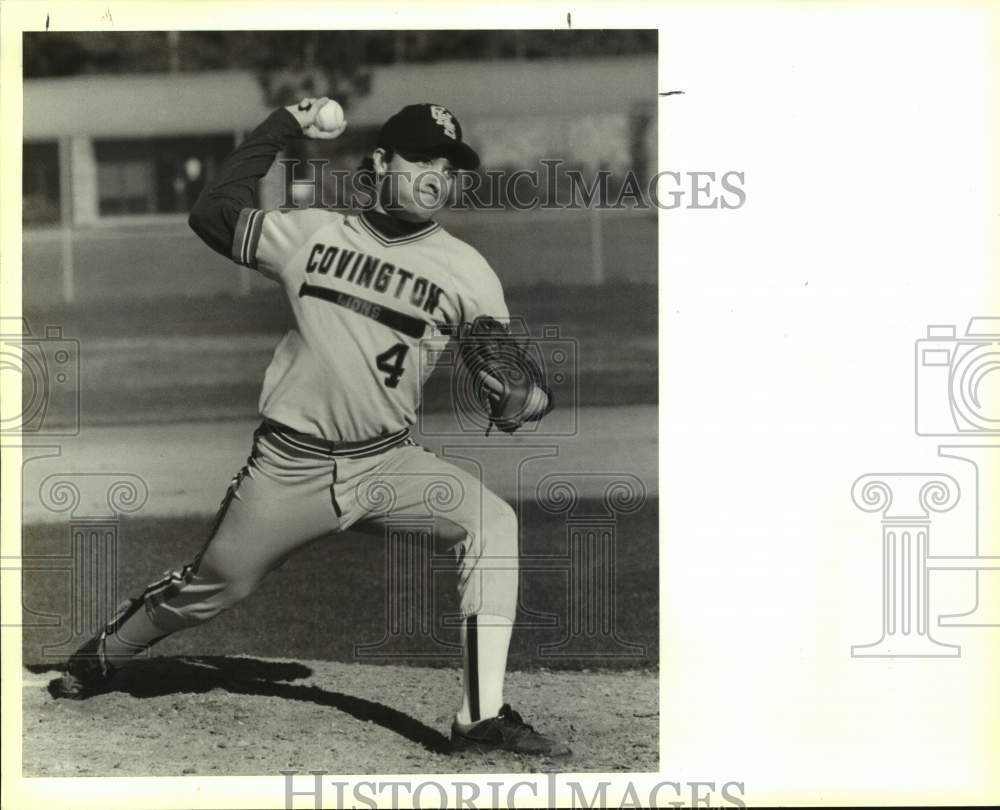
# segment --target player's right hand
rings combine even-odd
[[[305,136],[309,138],[320,139],[335,139],[346,129],[347,123],[343,119],[339,104],[325,96],[319,98],[304,98],[296,104],[290,105],[285,108],[299,123]],[[333,104],[339,111],[338,115],[331,116],[332,108],[328,109],[324,114],[327,120],[320,115],[320,111],[329,104]],[[339,117],[339,123],[331,126],[330,119],[337,120]]]

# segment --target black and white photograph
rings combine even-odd
[[[1000,6],[987,0],[812,2],[457,2],[0,0],[0,573],[3,809],[517,808],[997,806],[1000,795],[1000,519]]]
[[[155,776],[276,774],[280,771],[366,773],[656,770],[658,759],[657,210],[647,193],[657,157],[657,30],[551,30],[30,32],[24,34],[23,229],[23,563],[24,774],[34,776]]]

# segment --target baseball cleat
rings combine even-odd
[[[509,704],[504,704],[498,716],[481,721],[462,731],[455,720],[452,725],[451,738],[453,752],[476,751],[483,753],[490,751],[503,750],[521,754],[554,757],[570,755],[572,751],[564,744],[538,733],[533,727],[525,722],[519,713],[513,710]]]
[[[117,669],[110,665],[103,653],[103,647],[105,632],[101,631],[82,646],[70,657],[66,665],[65,672],[55,689],[56,697],[80,700],[108,691]]]

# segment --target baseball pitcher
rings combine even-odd
[[[466,368],[481,388],[492,425],[508,432],[545,415],[552,405],[540,368],[515,343],[504,323],[509,317],[500,281],[482,256],[432,220],[448,200],[456,171],[477,168],[480,158],[463,139],[460,122],[439,104],[411,104],[388,119],[367,162],[375,185],[372,206],[348,215],[326,210],[262,210],[254,206],[255,188],[289,138],[336,138],[346,126],[338,103],[321,97],[276,110],[229,156],[190,212],[190,226],[208,246],[281,285],[295,322],[278,344],[264,378],[259,407],[262,418],[246,464],[233,478],[206,543],[191,562],[150,585],[138,596],[127,601],[109,624],[70,658],[60,687],[63,697],[84,698],[110,689],[116,672],[133,656],[171,633],[206,622],[251,594],[268,573],[316,537],[360,525],[369,529],[392,517],[434,514],[437,538],[452,547],[457,565],[464,657],[463,695],[450,732],[454,749],[501,750],[552,756],[569,754],[567,746],[535,731],[503,700],[503,682],[517,599],[518,524],[514,510],[475,478],[419,446],[409,435],[430,364],[419,357],[426,337],[456,335]],[[447,499],[426,497],[435,488],[447,490]]]

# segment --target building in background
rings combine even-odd
[[[329,167],[350,170],[371,150],[380,123],[404,104],[439,100],[457,114],[487,169],[539,170],[543,159],[561,159],[566,167],[609,170],[617,177],[632,169],[644,178],[656,171],[656,32],[616,32],[618,39],[592,32],[478,32],[357,32],[352,53],[337,52],[337,62],[328,62],[325,36],[346,43],[345,32],[271,32],[272,38],[294,37],[302,53],[282,64],[262,46],[258,64],[234,69],[198,69],[248,61],[238,48],[241,36],[264,36],[242,32],[61,35],[64,39],[25,40],[23,191],[24,251],[26,300],[138,294],[143,289],[129,280],[136,239],[144,239],[142,263],[205,266],[213,261],[184,226],[186,214],[218,164],[236,143],[276,106],[298,96],[326,94],[347,101],[349,129],[337,142],[294,142],[288,151],[292,158],[323,158]],[[261,185],[262,205],[272,207],[289,198],[286,173],[274,170]],[[510,234],[497,233],[491,262],[521,268],[524,258],[510,255]],[[192,277],[177,290],[190,295],[217,289],[215,284]],[[637,273],[655,280],[655,228],[650,229],[652,260]],[[600,274],[586,273],[585,278],[604,278],[603,255],[598,256]],[[254,282],[244,273],[239,288],[246,293]],[[300,183],[322,182],[307,171]],[[109,275],[118,282],[86,284]],[[594,242],[585,225],[581,238]],[[348,58],[369,60],[345,65]]]

